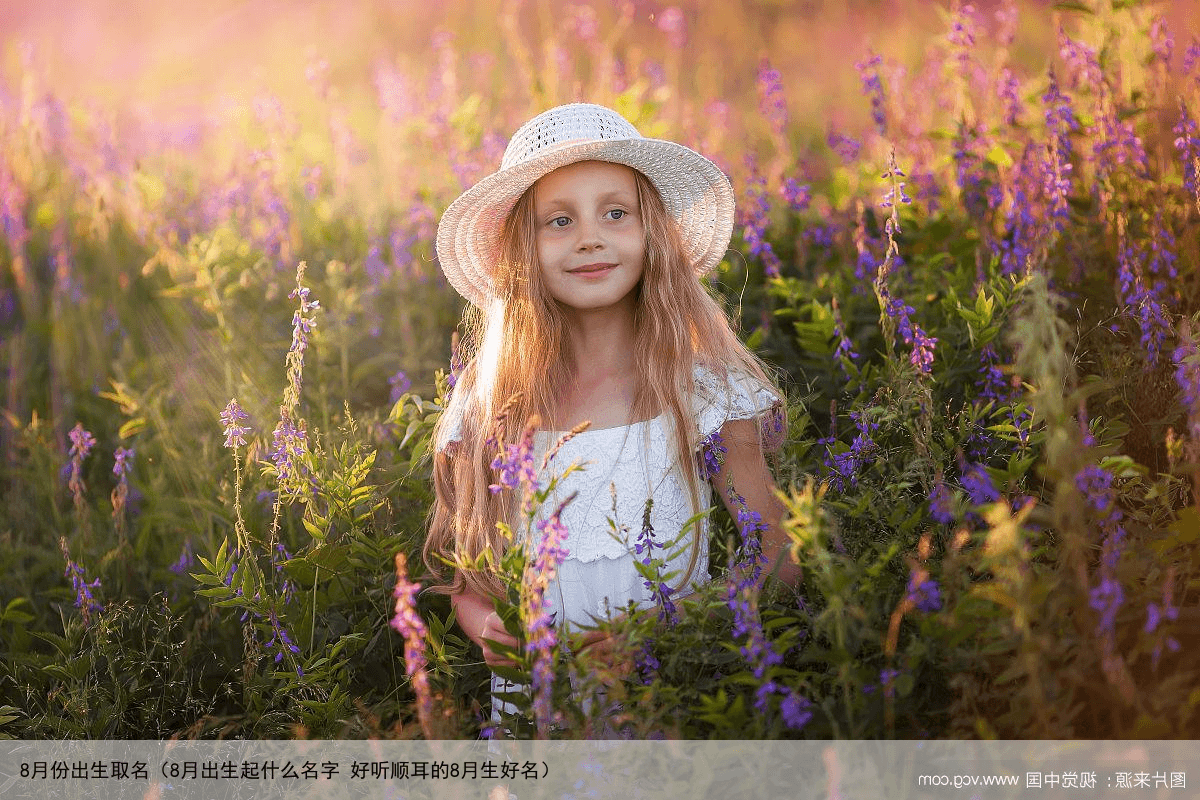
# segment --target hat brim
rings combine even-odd
[[[704,275],[720,263],[728,247],[734,222],[734,193],[729,180],[714,163],[688,147],[664,140],[642,139],[596,140],[561,145],[537,157],[484,177],[449,206],[439,224],[436,246],[439,263],[450,284],[471,303],[482,308],[495,296],[494,282],[489,270],[499,262],[501,233],[504,222],[521,195],[540,178],[559,168],[582,161],[599,160],[626,165],[643,173],[659,191],[667,211],[677,220],[689,260],[697,275]]]

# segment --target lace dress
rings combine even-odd
[[[572,463],[584,467],[561,479],[553,495],[539,512],[539,520],[549,516],[564,498],[578,492],[559,517],[568,532],[565,547],[568,552],[547,592],[550,609],[563,629],[571,632],[621,614],[631,600],[641,609],[655,604],[650,590],[634,565],[636,544],[642,531],[647,498],[653,498],[650,517],[656,556],[667,560],[661,575],[681,596],[708,579],[708,541],[706,520],[702,521],[699,552],[687,588],[679,588],[690,563],[695,526],[680,536],[683,525],[694,513],[682,470],[676,461],[669,423],[665,415],[628,425],[580,432],[559,450],[538,480],[544,487],[552,475],[561,475]],[[780,401],[774,391],[747,377],[732,376],[728,387],[711,371],[698,366],[693,373],[697,392],[690,403],[700,443],[719,431],[727,420],[759,418],[767,411],[779,409]],[[558,432],[540,431],[535,434],[535,465],[560,436]],[[459,438],[459,421],[452,417],[437,445],[440,451]],[[492,675],[492,693],[519,690],[519,686]],[[708,510],[712,500],[706,484],[700,492],[698,512]],[[498,723],[501,701],[493,698],[493,723]],[[517,708],[508,704],[505,710],[514,713]],[[455,413],[453,402],[445,413]]]

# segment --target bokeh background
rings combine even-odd
[[[658,680],[628,688],[640,735],[1094,737],[1194,736],[1200,728],[1197,651],[1200,515],[1195,509],[1200,407],[1192,318],[1200,304],[1193,154],[1200,140],[1185,123],[1200,101],[1200,17],[1193,2],[836,0],[703,2],[20,2],[0,1],[0,736],[43,737],[476,735],[487,711],[487,671],[450,621],[445,598],[421,595],[422,630],[398,624],[419,664],[394,632],[393,554],[404,551],[415,580],[429,502],[429,435],[454,376],[451,341],[463,304],[439,275],[432,246],[439,214],[463,189],[497,168],[509,135],[534,114],[565,101],[615,106],[646,135],[681,141],[709,156],[732,177],[740,209],[730,256],[709,281],[749,343],[777,368],[789,398],[790,437],[776,464],[806,580],[806,596],[762,604],[779,661],[766,667],[731,642],[730,614],[692,618],[669,634],[634,625],[628,635],[659,660]],[[898,258],[887,259],[891,153],[906,176]],[[718,539],[736,539],[739,523],[717,518]],[[297,308],[298,279],[320,305]]]

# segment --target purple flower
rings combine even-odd
[[[895,690],[894,685],[895,679],[901,675],[900,671],[892,669],[885,669],[880,672],[879,678],[885,697],[894,697]]]
[[[1160,296],[1165,287],[1163,281],[1149,281],[1142,268],[1142,263],[1147,260],[1141,245],[1134,244],[1122,229],[1119,233],[1118,262],[1118,275],[1121,297],[1127,310],[1137,321],[1141,330],[1141,342],[1146,351],[1149,367],[1156,366],[1166,342],[1172,331],[1170,315]]]
[[[1167,27],[1166,20],[1161,14],[1153,19],[1150,26],[1150,37],[1155,57],[1164,64],[1169,65],[1173,52],[1174,42]]]
[[[75,607],[81,610],[85,626],[90,623],[91,613],[98,613],[103,611],[103,605],[96,600],[93,590],[101,588],[101,581],[97,578],[89,583],[86,579],[86,571],[80,564],[71,559],[65,536],[59,538],[60,549],[66,562],[64,575],[71,580],[72,588],[75,593]]]
[[[935,482],[929,497],[930,515],[937,522],[944,525],[951,525],[956,520],[953,511],[953,496],[940,477]]]
[[[788,692],[781,704],[781,713],[786,724],[790,729],[797,730],[802,729],[812,718],[813,714],[811,701],[801,695],[793,689]]]
[[[91,434],[83,428],[82,423],[77,422],[76,426],[67,434],[72,444],[69,450],[70,461],[68,467],[68,488],[72,493],[77,511],[82,512],[84,504],[84,494],[86,486],[82,478],[82,463],[96,443],[96,439]]]
[[[651,515],[653,504],[653,498],[648,498],[644,510],[642,527],[635,546],[635,554],[642,556],[641,563],[646,566],[657,566],[661,569],[663,563],[662,559],[656,559],[653,554],[654,549],[663,549],[664,545],[660,545],[655,541]],[[651,592],[651,597],[659,608],[659,619],[675,623],[677,616],[677,611],[671,596],[676,590],[656,578],[644,580],[644,586]]]
[[[1011,391],[999,363],[999,357],[993,345],[989,344],[980,349],[981,375],[976,379],[975,384],[980,399],[1006,403],[1011,400]]]
[[[962,467],[961,484],[966,491],[971,504],[975,506],[996,502],[1000,499],[1000,495],[987,471],[981,464],[969,464]]]
[[[1174,144],[1180,155],[1183,164],[1184,186],[1190,198],[1194,198],[1200,208],[1200,152],[1200,134],[1197,130],[1197,123],[1190,115],[1186,105],[1181,96],[1180,103],[1180,118],[1172,130],[1176,136]]]
[[[294,497],[311,489],[314,478],[308,464],[308,447],[306,431],[303,425],[297,425],[286,415],[277,425],[273,433],[273,444],[268,456],[277,470],[277,483],[281,496]]]
[[[1045,119],[1050,141],[1047,146],[1046,167],[1044,175],[1045,194],[1050,203],[1049,215],[1059,233],[1064,230],[1070,215],[1068,200],[1072,187],[1070,176],[1072,149],[1069,136],[1080,128],[1069,99],[1060,91],[1055,74],[1051,69],[1047,92],[1042,98],[1045,105]]]
[[[412,381],[402,369],[388,379],[389,385],[391,387],[390,402],[394,404],[407,392],[412,388]]]
[[[183,576],[195,564],[195,557],[190,538],[185,540],[179,557],[177,561],[168,568],[177,575]]]
[[[859,354],[853,349],[853,344],[846,335],[839,307],[835,297],[832,302],[832,313],[834,324],[834,337],[837,344],[833,356],[848,381],[851,377],[846,366],[847,361],[853,363],[859,358]]]
[[[794,177],[786,177],[782,189],[783,197],[792,211],[797,213],[805,210],[809,207],[811,200],[810,188],[807,184],[801,185]]]
[[[760,111],[769,124],[777,139],[783,140],[788,122],[788,113],[782,85],[780,73],[771,67],[769,61],[764,58],[760,64],[758,72],[758,81],[759,105]]]
[[[859,73],[862,84],[863,93],[870,98],[872,119],[880,136],[887,136],[887,123],[885,111],[885,95],[879,69],[883,57],[868,50],[867,58],[863,61],[856,64],[856,69]]]
[[[499,471],[498,482],[488,487],[494,495],[506,488],[514,490],[526,486],[526,494],[537,490],[537,470],[535,465],[533,452],[534,426],[529,424],[524,432],[520,441],[514,444],[503,445],[503,450],[496,455],[491,463],[491,468]]]
[[[426,667],[425,645],[427,629],[416,607],[420,585],[409,580],[407,572],[407,556],[399,551],[395,558],[397,580],[393,595],[396,599],[394,614],[389,624],[404,637],[405,668],[417,700],[419,718],[428,737],[429,733],[428,725],[432,718],[432,699]]]
[[[912,347],[909,360],[921,375],[930,375],[937,339],[928,335],[922,328],[912,322],[915,309],[905,303],[900,298],[890,297],[885,306],[885,313],[894,320],[897,329],[905,343]]]
[[[246,445],[245,436],[251,432],[250,428],[243,425],[249,418],[241,408],[236,399],[231,399],[220,415],[220,419],[225,437],[224,447],[234,448]]]
[[[1124,600],[1124,590],[1116,576],[1116,568],[1124,549],[1125,532],[1122,525],[1123,515],[1116,503],[1113,485],[1113,474],[1095,464],[1086,467],[1075,476],[1076,487],[1085,498],[1100,529],[1104,535],[1099,573],[1100,583],[1090,591],[1090,606],[1100,614],[1096,632],[1103,637],[1106,650],[1110,652],[1114,644],[1116,614]]]
[[[719,431],[714,431],[702,440],[700,446],[700,457],[698,461],[700,476],[702,480],[709,480],[720,473],[722,468],[727,451]]]
[[[560,504],[550,517],[537,523],[539,537],[534,559],[526,568],[524,585],[530,588],[522,602],[526,629],[526,642],[533,655],[532,686],[534,715],[540,735],[545,738],[548,734],[550,724],[557,716],[552,709],[552,692],[554,676],[554,649],[557,643],[557,635],[554,625],[554,616],[549,613],[550,603],[546,596],[549,586],[555,581],[559,565],[569,553],[565,545],[569,533],[561,520],[561,514],[566,505],[575,498],[574,493]]]
[[[276,612],[272,609],[267,616],[267,620],[271,628],[272,634],[270,639],[265,644],[266,649],[275,651],[274,658],[275,663],[280,663],[286,654],[300,654],[300,649],[292,640],[286,629],[280,621]]]
[[[767,237],[770,209],[765,177],[760,174],[753,156],[746,156],[746,163],[749,170],[745,209],[741,214],[743,227],[743,238],[751,255],[763,260],[767,276],[779,278],[781,266],[780,261]]]
[[[842,159],[844,163],[849,163],[853,161],[857,158],[861,148],[861,142],[851,137],[831,130],[827,135],[827,145]]]
[[[1019,94],[1020,90],[1020,83],[1010,68],[1005,66],[998,77],[997,84],[997,95],[1004,110],[1004,123],[1010,126],[1019,125],[1020,115],[1023,104]]]
[[[918,610],[925,612],[936,612],[942,608],[939,585],[936,580],[927,577],[921,569],[919,575],[917,571],[910,575],[907,587],[906,600],[911,601]],[[917,581],[920,576],[923,580]]]

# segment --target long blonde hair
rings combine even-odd
[[[543,283],[537,255],[533,206],[534,187],[529,187],[509,214],[502,229],[501,257],[493,276],[498,298],[488,309],[467,308],[461,352],[468,363],[455,387],[451,402],[461,414],[461,440],[434,455],[433,479],[435,498],[423,555],[429,571],[442,580],[444,559],[453,560],[457,552],[469,564],[487,550],[498,558],[507,544],[496,523],[509,520],[512,504],[487,488],[497,481],[491,466],[496,450],[486,444],[497,412],[506,405],[505,438],[515,442],[535,415],[543,420],[555,419],[555,402],[574,379],[572,346],[564,314]],[[694,393],[693,366],[702,365],[726,381],[734,371],[749,376],[767,387],[775,387],[763,364],[735,335],[726,312],[697,279],[675,223],[650,179],[634,170],[645,239],[644,270],[638,287],[634,321],[637,386],[631,419],[648,419],[662,412],[666,415],[694,511],[699,511],[700,483],[694,456],[699,441],[689,402]],[[500,597],[505,588],[495,574],[458,569],[448,584],[431,590],[455,594],[465,589]],[[701,523],[697,522],[689,567],[679,586],[687,586],[699,558]],[[444,413],[433,434],[441,442],[452,414]]]

